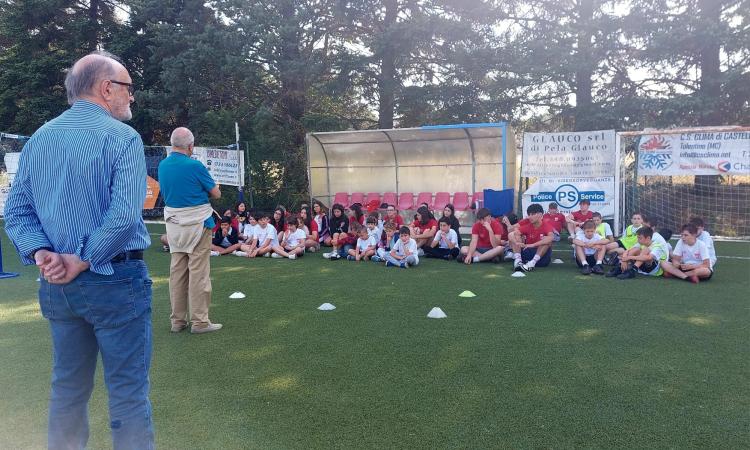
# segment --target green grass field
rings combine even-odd
[[[426,259],[416,269],[388,269],[374,264],[323,260],[317,252],[297,261],[264,259],[250,261],[231,256],[212,259],[214,295],[211,319],[226,326],[221,332],[202,336],[169,333],[168,256],[155,244],[146,255],[153,279],[154,356],[151,376],[157,446],[164,449],[411,448],[748,448],[750,438],[750,259],[720,259],[714,279],[698,285],[672,280],[642,278],[626,281],[580,276],[566,253],[555,253],[567,263],[536,271],[523,278],[511,278],[510,264],[462,265]],[[0,280],[0,449],[38,449],[46,446],[46,411],[51,363],[49,333],[36,301],[37,276],[33,267],[22,267],[5,234],[1,233],[6,271],[20,271],[20,278]],[[110,448],[106,400],[100,371],[91,403],[91,449]],[[717,243],[718,255],[750,257],[748,243]],[[440,306],[449,316],[442,321],[425,318],[432,306]],[[315,308],[325,301],[337,305],[335,312],[320,312]],[[227,299],[234,290],[248,294],[245,300]],[[475,292],[476,298],[457,297],[465,289]]]

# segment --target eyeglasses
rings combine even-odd
[[[112,83],[120,85],[126,86],[129,94],[131,96],[135,95],[134,94],[134,87],[132,83],[129,83],[112,80],[108,80]]]

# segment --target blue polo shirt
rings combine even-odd
[[[184,154],[174,151],[169,156],[160,162],[158,169],[158,180],[163,198],[166,206],[175,208],[192,207],[209,203],[208,192],[217,185],[204,165],[199,161],[195,160]],[[209,217],[204,223],[205,228],[213,228],[215,224],[213,217]]]

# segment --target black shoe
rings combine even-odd
[[[614,277],[618,276],[622,274],[622,271],[619,265],[611,269],[605,276],[606,277]]]
[[[593,272],[592,271],[591,267],[587,264],[581,268],[581,274],[585,275],[589,275]]]
[[[601,264],[597,264],[592,268],[591,273],[595,274],[600,275],[604,274],[604,270],[602,265]]]
[[[635,269],[629,269],[628,271],[624,272],[617,276],[618,279],[622,280],[635,278],[636,277],[636,273]]]

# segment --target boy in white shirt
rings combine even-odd
[[[363,227],[358,230],[358,239],[356,245],[353,249],[349,249],[348,252],[347,259],[355,261],[368,260],[376,253],[376,247],[377,243],[374,236],[368,235],[368,228]]]
[[[275,258],[280,258],[284,257],[293,260],[297,258],[297,256],[303,256],[305,248],[305,243],[307,235],[304,231],[298,227],[298,222],[296,217],[290,217],[287,221],[287,228],[283,235],[282,241],[273,247],[273,253],[270,255]]]
[[[274,227],[269,225],[269,215],[264,213],[259,216],[256,227],[252,230],[252,240],[250,244],[242,244],[240,251],[245,254],[239,256],[245,256],[251,258],[258,256],[262,256],[269,257],[273,250],[273,246],[278,244],[277,237],[277,233]]]
[[[576,263],[581,269],[581,273],[588,276],[592,273],[602,275],[604,272],[602,262],[606,252],[606,246],[609,242],[606,238],[602,237],[597,231],[597,225],[593,220],[589,220],[583,223],[582,231],[579,231],[573,241],[575,248]]]
[[[441,258],[447,260],[458,257],[460,251],[458,245],[458,237],[455,231],[451,228],[451,224],[448,218],[444,216],[439,221],[439,227],[437,232],[430,245],[424,247],[426,257]]]
[[[366,229],[368,236],[373,238],[376,243],[381,238],[382,228],[379,224],[379,220],[377,214],[378,213],[372,213],[367,217],[366,222]]]
[[[704,221],[700,218],[694,217],[688,222],[692,224],[696,227],[698,234],[696,238],[705,244],[708,250],[711,262],[711,267],[715,266],[717,262],[717,258],[715,249],[714,242],[710,234],[705,230],[705,226]]]
[[[662,266],[665,278],[670,278],[673,276],[684,280],[688,280],[696,284],[700,282],[701,279],[707,281],[712,277],[713,271],[713,265],[710,258],[710,253],[705,243],[698,239],[698,229],[692,222],[683,226],[681,234],[681,239],[677,242],[672,255],[672,262],[663,262]]]
[[[407,268],[411,265],[414,266],[418,265],[419,261],[417,253],[417,245],[415,240],[410,237],[410,230],[407,226],[402,226],[399,231],[399,239],[394,245],[390,252],[385,255],[386,263],[386,267],[396,267]]]

